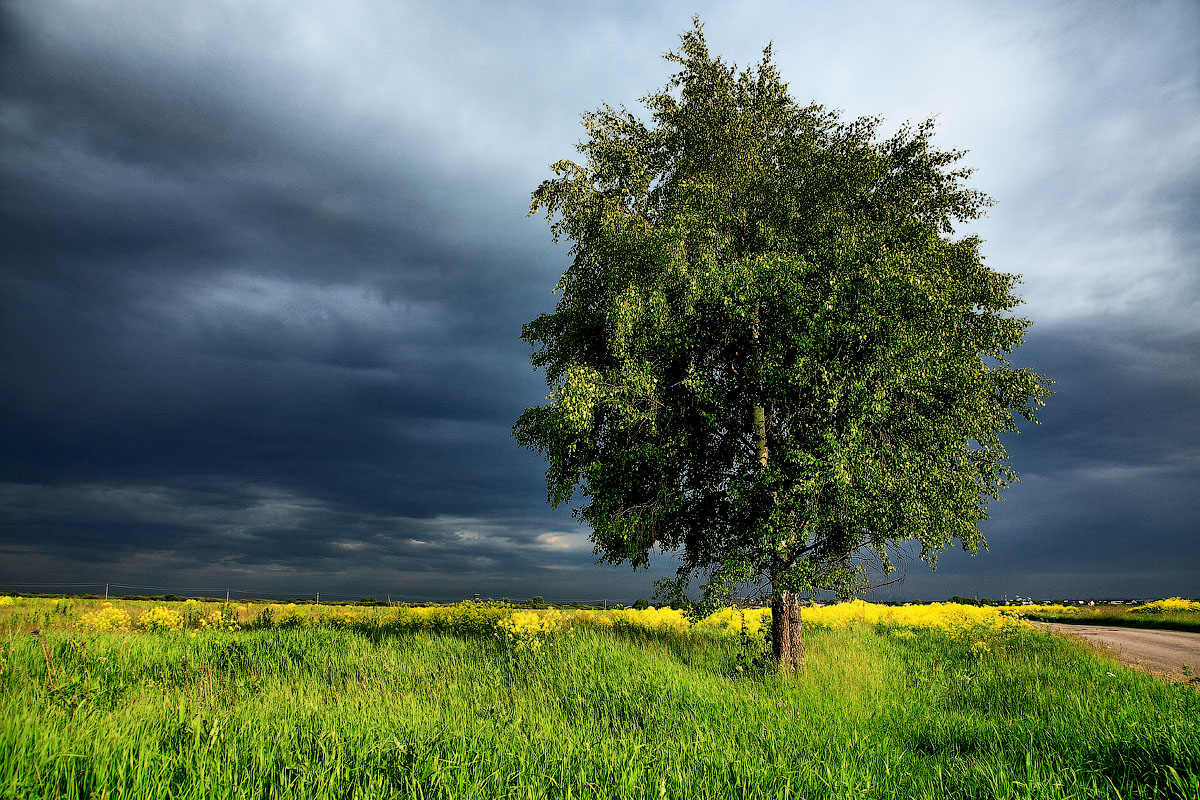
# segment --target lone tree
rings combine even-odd
[[[844,594],[862,584],[864,554],[888,573],[895,547],[914,540],[930,567],[952,541],[973,553],[986,542],[977,528],[991,500],[1015,477],[999,437],[1042,405],[1052,381],[1008,362],[1030,322],[1012,316],[1017,278],[985,267],[976,237],[954,238],[954,223],[978,219],[991,200],[963,184],[970,170],[955,166],[963,153],[933,148],[931,120],[881,139],[878,117],[848,121],[819,105],[801,106],[790,97],[766,47],[758,67],[741,71],[710,55],[698,19],[667,59],[682,67],[663,90],[644,97],[652,122],[606,105],[582,117],[589,138],[577,146],[585,163],[562,160],[533,194],[530,214],[544,209],[555,239],[570,239],[573,261],[558,283],[558,308],[522,328],[551,389],[547,404],[525,410],[513,429],[518,442],[546,454],[548,498],[556,506],[582,494],[574,514],[591,527],[596,553],[609,562],[646,566],[653,547],[679,554],[682,564],[667,588],[680,594],[698,577],[707,601],[716,602],[749,585],[771,592],[773,653],[786,671],[802,665],[800,596],[830,589]]]

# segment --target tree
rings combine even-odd
[[[678,554],[682,565],[666,589],[678,595],[699,578],[707,601],[717,602],[750,585],[771,592],[773,651],[785,671],[802,664],[801,595],[860,586],[865,554],[890,572],[896,547],[914,541],[930,566],[953,541],[972,553],[985,543],[977,525],[1014,474],[999,436],[1016,430],[1016,416],[1034,421],[1052,382],[1007,360],[1030,322],[1012,316],[1017,278],[985,267],[976,237],[954,238],[954,224],[978,218],[991,200],[964,185],[970,171],[956,165],[963,153],[935,149],[931,120],[880,138],[878,117],[848,121],[819,105],[800,106],[789,96],[766,47],[759,65],[740,71],[710,54],[698,19],[667,58],[681,67],[665,88],[644,98],[651,120],[606,105],[582,117],[589,138],[577,146],[584,163],[562,160],[532,195],[531,214],[544,209],[555,240],[570,240],[572,262],[557,285],[558,307],[522,328],[551,389],[547,404],[525,410],[513,428],[518,443],[544,452],[549,501],[556,506],[582,496],[574,508],[603,560],[645,567],[654,547]]]

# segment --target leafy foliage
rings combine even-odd
[[[1013,316],[1017,278],[986,267],[976,237],[953,238],[956,224],[978,218],[990,200],[964,184],[970,171],[957,165],[962,153],[935,149],[931,120],[880,138],[880,118],[847,120],[819,105],[800,106],[791,98],[766,49],[759,65],[740,72],[710,54],[698,21],[669,59],[681,67],[664,89],[643,98],[652,120],[607,105],[582,117],[589,138],[577,146],[583,163],[561,160],[533,194],[531,213],[544,210],[555,238],[570,240],[573,261],[557,285],[558,307],[522,329],[551,388],[548,404],[528,409],[513,427],[517,442],[545,453],[549,502],[572,503],[578,519],[590,526],[597,554],[610,562],[645,566],[654,547],[680,554],[683,566],[667,593],[680,596],[694,577],[702,578],[712,608],[749,582],[784,590],[836,589],[845,596],[863,577],[855,554],[871,553],[885,572],[892,569],[890,547],[914,538],[929,565],[954,541],[972,553],[985,544],[977,525],[1014,475],[1000,439],[1048,397],[1050,380],[1009,363],[1029,322]]]

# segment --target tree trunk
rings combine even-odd
[[[772,642],[773,654],[782,672],[791,673],[803,670],[803,651],[801,610],[799,594],[779,588],[782,576],[777,574],[773,576],[772,617]],[[760,403],[753,407],[753,424],[757,454],[761,466],[765,468],[769,462],[765,406]]]
[[[779,588],[782,576],[776,573],[773,577],[772,616],[772,642],[773,654],[782,672],[791,673],[803,670],[803,652],[801,610],[799,594]],[[756,404],[753,409],[753,424],[757,454],[761,466],[765,468],[769,462],[765,408],[763,404]]]
[[[755,434],[755,442],[758,458],[761,466],[765,468],[768,464],[769,458],[766,430],[766,416],[764,404],[755,404],[753,411],[753,423]]]
[[[772,614],[771,624],[773,655],[783,673],[803,672],[803,651],[800,594],[790,591],[776,588],[773,593],[771,610]]]

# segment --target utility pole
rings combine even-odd
[[[105,594],[105,598],[106,602],[108,600],[109,590],[109,585],[110,584],[106,583]]]

